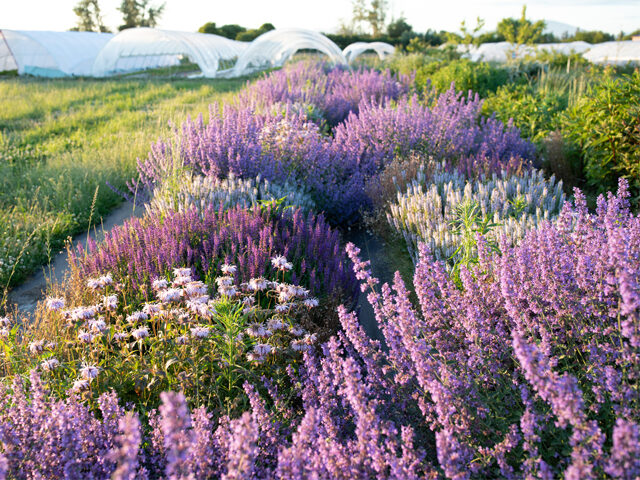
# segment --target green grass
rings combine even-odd
[[[247,80],[165,79],[150,75],[146,78],[121,78],[114,80],[65,79],[48,81],[20,78],[0,77],[0,243],[0,294],[8,286],[14,286],[49,260],[50,254],[60,250],[68,236],[88,229],[90,217],[94,224],[123,200],[109,188],[105,181],[124,189],[126,181],[135,175],[136,159],[147,155],[151,143],[169,132],[168,121],[178,124],[188,115],[206,114],[209,103],[227,101]],[[94,194],[96,199],[92,217],[91,211]]]

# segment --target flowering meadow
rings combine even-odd
[[[145,214],[109,231],[102,240],[72,247],[69,274],[62,284],[53,285],[29,325],[14,316],[0,318],[2,382],[0,386],[0,479],[518,479],[640,479],[640,216],[632,211],[629,183],[621,177],[616,191],[601,195],[592,209],[581,190],[565,191],[562,179],[544,174],[535,146],[512,125],[482,114],[483,101],[472,92],[416,90],[412,78],[376,69],[349,70],[308,62],[289,65],[248,84],[231,102],[211,106],[208,114],[172,127],[171,135],[154,143],[129,183],[130,196],[145,204]],[[389,284],[376,279],[365,251],[346,241],[351,230],[373,221],[381,235],[410,252],[414,268],[409,279],[397,273]],[[368,338],[357,301],[364,293],[383,340]]]

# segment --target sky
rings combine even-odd
[[[341,22],[351,17],[351,0],[166,0],[166,7],[158,27],[172,30],[195,31],[204,23],[212,21],[219,25],[234,23],[250,28],[256,28],[267,21],[279,28],[296,27],[329,32],[335,32]],[[466,20],[467,25],[474,26],[478,16],[485,20],[488,29],[493,29],[499,20],[505,17],[519,17],[524,0],[388,0],[392,16],[396,18],[402,16],[420,33],[428,29],[457,31],[462,20]],[[629,32],[640,28],[640,0],[527,0],[527,17],[534,20],[543,19],[564,23],[586,30],[598,29],[612,33]],[[78,0],[0,0],[0,28],[30,30],[67,30],[75,25],[76,19],[73,9]],[[121,16],[117,8],[122,0],[99,0],[107,26],[115,30],[120,23]]]

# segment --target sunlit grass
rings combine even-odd
[[[188,115],[206,114],[210,102],[226,102],[247,80],[163,79],[151,75],[145,78],[124,78],[113,80],[91,80],[83,79],[41,80],[7,77],[0,79],[0,225],[0,289],[18,283],[48,260],[47,238],[52,250],[60,250],[67,236],[88,229],[91,204],[94,193],[98,189],[92,223],[99,223],[102,217],[123,200],[107,186],[106,181],[117,187],[125,189],[125,182],[135,175],[136,158],[146,156],[151,143],[167,133],[169,120],[178,125]]]

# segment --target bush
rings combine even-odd
[[[392,228],[404,237],[414,263],[418,263],[419,245],[425,243],[436,259],[458,263],[466,254],[469,258],[475,258],[475,233],[482,233],[487,241],[496,245],[503,236],[509,244],[516,244],[525,236],[526,232],[555,217],[559,212],[564,201],[561,182],[556,184],[554,177],[547,181],[541,171],[524,172],[522,176],[484,177],[469,181],[457,172],[447,173],[444,165],[440,165],[426,176],[423,169],[410,184],[405,192],[398,191],[397,201],[388,206],[387,219]]]
[[[488,97],[482,107],[486,115],[495,114],[497,118],[504,122],[512,121],[514,126],[518,128],[524,138],[528,138],[539,144],[552,132],[560,128],[563,114],[568,107],[568,99],[566,95],[556,90],[537,90],[530,84],[509,84],[499,88],[495,94]]]
[[[37,330],[24,341],[12,343],[14,359],[23,358],[22,367],[29,366],[43,370],[42,381],[61,398],[74,392],[90,402],[111,389],[115,390],[122,401],[135,403],[138,408],[154,408],[158,405],[160,392],[167,390],[183,391],[190,403],[220,412],[245,411],[248,405],[242,389],[245,382],[260,386],[263,376],[281,388],[288,389],[287,366],[299,362],[302,350],[313,349],[317,335],[307,333],[298,320],[308,317],[306,310],[318,305],[318,300],[308,296],[308,289],[261,277],[236,285],[235,266],[223,265],[216,278],[217,289],[191,278],[191,268],[176,268],[170,278],[156,278],[149,303],[137,308],[130,292],[114,282],[114,277],[109,274],[87,280],[84,305],[60,309],[64,298],[50,298],[48,321],[58,326],[53,338]],[[274,262],[282,260],[282,267],[270,278],[284,278],[289,264],[282,258],[274,258]]]
[[[252,107],[264,107],[279,103],[290,104],[302,103],[314,105],[332,128],[345,119],[350,112],[357,113],[360,102],[364,100],[377,103],[390,99],[394,100],[407,93],[410,79],[402,75],[392,75],[389,71],[381,72],[371,69],[345,70],[336,67],[330,68],[323,63],[298,62],[278,71],[274,72],[248,86],[240,96],[239,104]]]
[[[231,175],[225,179],[184,174],[176,178],[170,177],[154,190],[150,202],[145,207],[148,215],[163,217],[169,215],[173,212],[185,212],[195,208],[200,216],[204,215],[207,209],[212,207],[216,208],[221,205],[225,208],[230,208],[238,205],[248,209],[258,205],[277,205],[282,208],[298,207],[308,212],[315,211],[315,205],[310,196],[293,185],[286,183],[282,186],[263,180],[259,176],[255,179],[240,180]]]
[[[238,268],[237,281],[242,283],[261,276],[273,276],[274,270],[269,259],[281,254],[288,258],[294,266],[282,280],[307,287],[315,297],[351,300],[354,290],[354,280],[345,257],[340,251],[339,234],[329,227],[322,216],[316,217],[310,213],[306,215],[300,210],[279,212],[273,207],[244,209],[239,206],[229,209],[211,207],[201,216],[194,210],[169,214],[165,218],[151,217],[133,219],[124,225],[111,230],[100,244],[90,241],[86,253],[80,244],[77,251],[72,253],[70,260],[82,279],[110,272],[128,293],[130,305],[150,300],[152,280],[180,266],[190,267],[196,275],[208,285],[212,287],[223,263],[235,264]],[[331,322],[328,317],[325,326]]]
[[[504,169],[515,168],[528,163],[534,152],[532,145],[520,138],[518,130],[509,125],[505,125],[493,118],[484,118],[479,114],[483,103],[477,96],[457,94],[453,88],[436,97],[431,106],[421,105],[416,98],[398,101],[396,106],[363,104],[358,115],[352,115],[335,129],[334,142],[339,148],[356,157],[367,175],[375,174],[396,156],[416,151],[437,161],[445,161],[469,176],[499,172]]]
[[[586,178],[591,186],[598,191],[604,191],[614,185],[619,177],[629,179],[632,193],[637,199],[640,193],[640,106],[636,99],[640,96],[640,73],[636,72],[631,75],[624,75],[619,78],[608,76],[591,87],[588,93],[568,112],[562,129],[568,138],[580,147],[583,155]]]
[[[474,62],[468,59],[454,60],[443,66],[436,71],[429,77],[431,86],[440,92],[445,92],[454,84],[457,91],[465,93],[471,91],[478,94],[481,98],[485,98],[489,94],[494,92],[500,87],[506,84],[509,79],[509,73],[507,69],[501,66],[497,67],[485,62]]]

